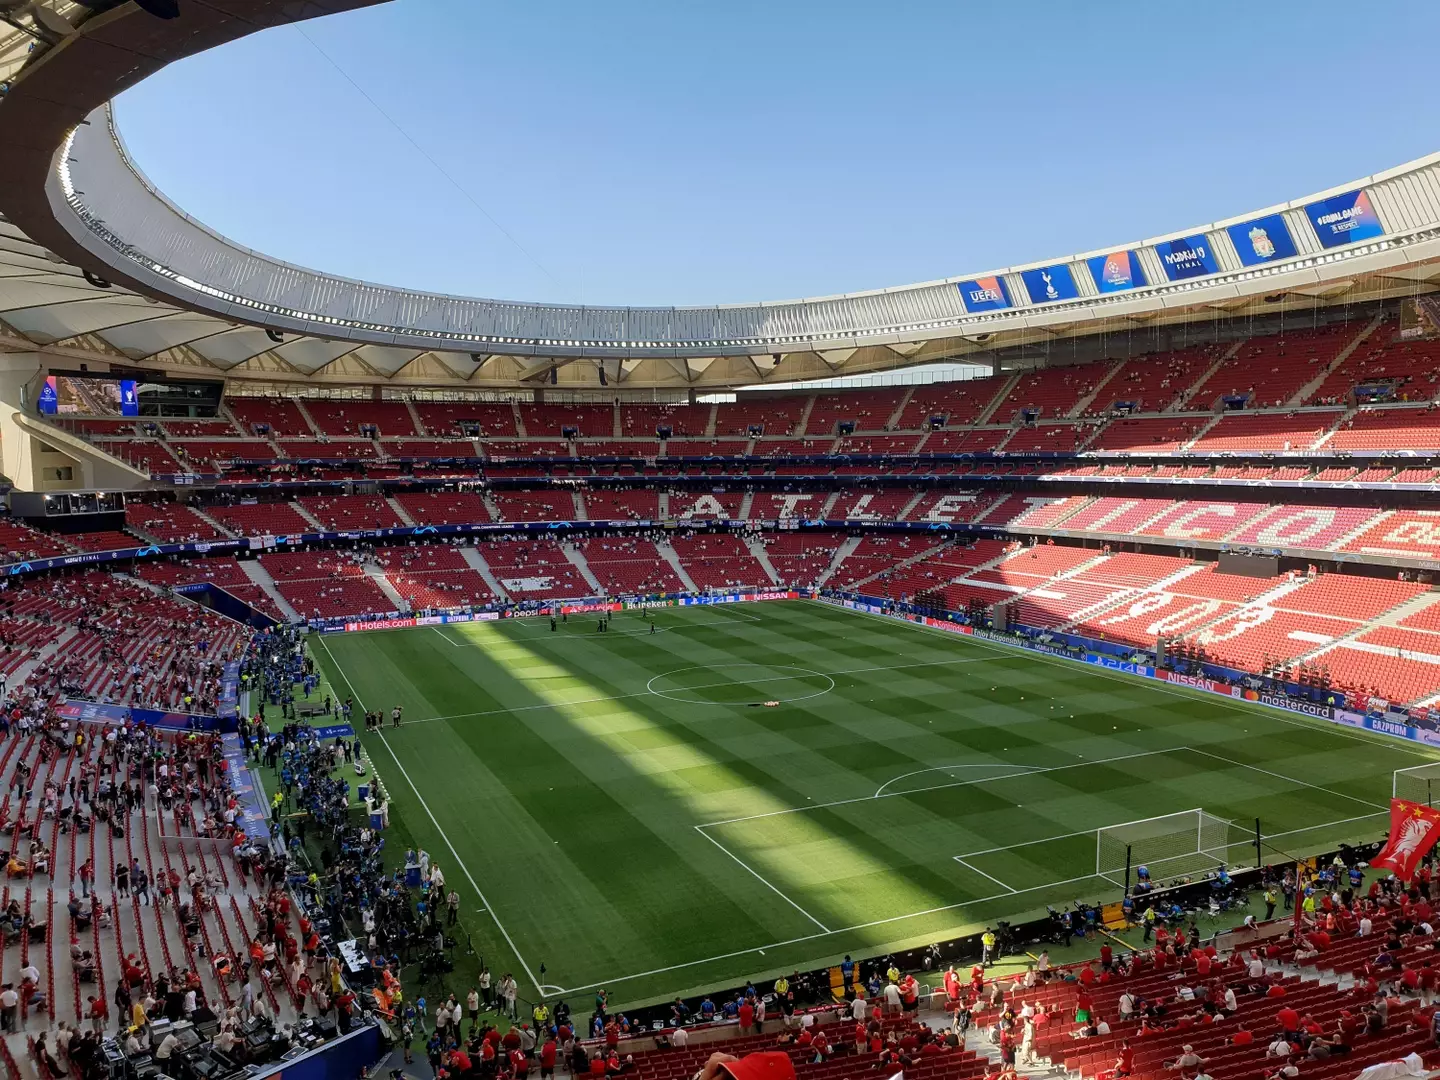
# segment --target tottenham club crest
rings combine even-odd
[[[1268,233],[1263,227],[1256,225],[1249,230],[1248,237],[1256,256],[1262,259],[1269,259],[1275,256],[1276,248]]]

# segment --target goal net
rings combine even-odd
[[[1440,797],[1440,762],[1396,770],[1393,775],[1392,797],[1432,806]]]
[[[1124,887],[1127,864],[1131,869],[1131,881],[1136,880],[1135,868],[1146,866],[1153,881],[1214,871],[1220,865],[1228,866],[1243,859],[1246,835],[1230,822],[1198,809],[1097,828],[1096,875]]]

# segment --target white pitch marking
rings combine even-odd
[[[995,762],[996,763],[973,763],[928,767],[903,774],[887,781],[878,788],[873,798],[878,798],[883,794],[885,789],[891,785],[909,777],[937,771],[944,772],[954,769],[1002,768],[1015,770],[1032,771],[1043,771],[1044,767]],[[1020,775],[1023,773],[1007,773],[1006,775]]]
[[[451,855],[466,877],[473,890],[490,915],[531,981],[543,995],[541,985],[471,873],[469,869],[460,858],[449,838],[448,832],[442,827],[381,731],[377,733],[399,770],[444,842]],[[319,640],[336,669],[341,675],[355,700],[363,709],[364,705],[344,669],[335,658],[322,635]]]
[[[808,919],[826,933],[830,933],[828,928],[791,898],[732,852],[727,847],[704,831],[703,827],[698,825],[693,828],[703,836],[773,892],[787,902],[797,911]]]
[[[1014,894],[1018,891],[1001,880],[972,865],[960,856],[953,856],[954,860],[964,866],[968,869],[982,876],[1006,889],[1009,894]]]

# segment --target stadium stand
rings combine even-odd
[[[395,606],[367,574],[364,564],[352,553],[344,551],[278,551],[264,553],[259,559],[281,594],[293,608],[307,618],[332,618],[395,610]]]
[[[612,596],[666,594],[686,591],[683,583],[651,541],[632,537],[607,537],[583,541],[579,547],[586,563],[606,593]]]
[[[697,587],[703,590],[742,586],[768,586],[772,583],[764,568],[739,537],[729,534],[699,534],[672,537],[672,544],[684,569]]]
[[[252,434],[263,434],[273,437],[311,437],[314,431],[301,412],[295,399],[285,398],[259,398],[229,397],[225,403],[243,431]]]
[[[414,610],[486,605],[494,603],[497,598],[485,579],[468,564],[458,550],[442,544],[421,544],[383,550],[376,556],[387,580]]]

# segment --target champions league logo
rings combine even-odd
[[[1266,229],[1257,224],[1249,230],[1248,235],[1252,249],[1257,257],[1261,259],[1269,259],[1274,257],[1277,250]]]

